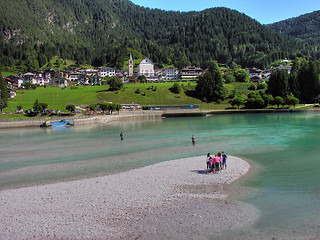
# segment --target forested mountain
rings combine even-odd
[[[274,30],[281,34],[291,37],[302,39],[315,46],[320,44],[320,11],[315,11],[313,12],[308,14],[302,15],[296,18],[293,18],[282,21],[272,24],[271,24],[267,26]]]
[[[309,56],[314,53],[301,41],[290,39],[279,34],[243,14],[236,11],[224,8],[207,9],[201,12],[191,12],[183,13],[144,8],[136,5],[127,0],[0,0],[0,68],[10,70],[29,71],[38,69],[47,63],[55,54],[63,58],[75,60],[80,63],[87,63],[96,66],[111,66],[120,68],[124,61],[128,59],[129,53],[137,51],[150,58],[160,67],[164,64],[172,64],[180,68],[192,64],[204,67],[212,60],[229,64],[234,62],[243,66],[254,66],[263,68],[275,60],[283,58],[293,58],[297,56]]]

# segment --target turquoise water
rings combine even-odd
[[[223,150],[228,154],[237,156],[249,160],[257,170],[240,181],[238,185],[250,190],[248,194],[241,196],[240,200],[253,205],[259,210],[260,216],[256,223],[247,228],[234,231],[223,232],[219,235],[212,236],[212,239],[301,239],[320,238],[320,157],[320,115],[314,114],[245,114],[241,115],[223,115],[201,118],[185,118],[165,119],[145,122],[135,121],[114,123],[110,125],[100,125],[70,128],[61,130],[34,129],[0,130],[0,188],[17,187],[25,185],[58,181],[65,179],[73,179],[101,175],[130,169],[168,160],[185,157],[204,155],[208,152],[215,153]],[[196,136],[196,146],[192,147],[191,140],[192,133]],[[123,130],[125,139],[122,143],[118,134]]]

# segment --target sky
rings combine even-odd
[[[208,8],[219,7],[225,7],[236,10],[247,15],[252,18],[263,24],[267,24],[276,22],[290,18],[295,17],[318,10],[320,10],[320,0],[130,0],[135,4],[145,7],[162,9],[163,10],[169,10],[185,12],[190,11],[201,11]]]

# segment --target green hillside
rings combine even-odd
[[[129,104],[133,102],[142,105],[187,105],[191,104],[195,105],[199,105],[201,109],[224,109],[231,106],[227,103],[205,103],[200,100],[188,95],[188,91],[193,90],[196,83],[192,83],[180,83],[183,89],[183,91],[179,94],[175,94],[170,91],[170,89],[173,85],[173,83],[126,84],[122,90],[115,92],[107,91],[108,86],[85,86],[62,88],[56,87],[38,88],[34,90],[21,90],[17,91],[17,98],[8,100],[8,107],[3,110],[5,112],[14,112],[18,105],[22,105],[24,110],[32,109],[35,99],[39,99],[39,102],[47,103],[49,110],[57,110],[66,111],[65,108],[69,103],[84,108],[89,105],[98,103],[102,101],[119,103],[124,104]],[[248,88],[250,84],[248,83],[234,83],[232,84],[226,84],[225,86],[229,95],[236,89],[238,93],[244,96],[249,92]],[[141,93],[136,93],[138,88]]]
[[[307,41],[310,45],[311,44],[315,46],[320,44],[320,11],[315,11],[308,14],[302,15],[298,17],[289,19],[272,24],[267,26],[281,34],[291,37],[296,38]]]
[[[4,71],[23,72],[36,70],[44,66],[55,56],[65,59],[73,60],[78,64],[86,64],[96,66],[109,66],[121,69],[132,51],[135,58],[140,58],[140,55],[149,57],[157,66],[175,66],[181,68],[187,65],[197,65],[205,68],[209,61],[215,60],[221,63],[230,64],[234,62],[245,67],[253,66],[263,68],[278,59],[289,58],[302,55],[309,55],[310,51],[307,45],[283,36],[241,13],[225,8],[208,9],[200,12],[171,12],[140,7],[127,0],[1,0],[0,5],[0,62],[0,70]]]

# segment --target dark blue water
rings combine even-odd
[[[80,178],[107,174],[178,158],[203,155],[209,152],[213,154],[223,150],[228,154],[237,156],[249,160],[255,170],[237,184],[245,189],[250,189],[246,195],[239,197],[240,200],[253,205],[260,211],[261,215],[255,224],[245,229],[221,233],[211,238],[232,239],[318,239],[320,231],[320,146],[320,115],[314,114],[246,114],[242,115],[222,115],[203,118],[185,118],[167,119],[143,122],[139,121],[121,122],[110,125],[99,125],[69,128],[64,130],[34,129],[0,130],[0,187],[4,188],[59,181],[66,179]],[[191,140],[192,133],[196,135],[196,146],[192,147]],[[124,141],[120,142],[120,131],[124,132]]]

